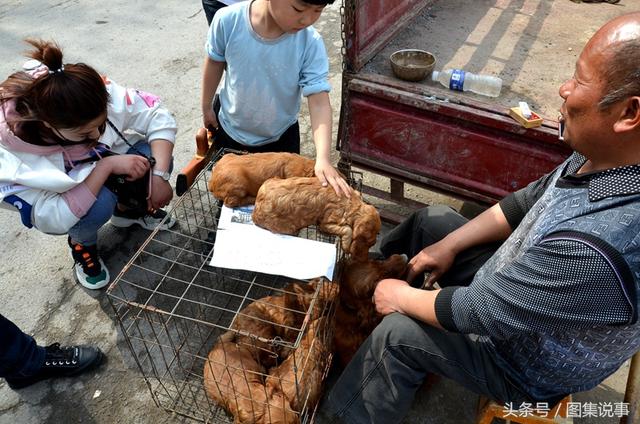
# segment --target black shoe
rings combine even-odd
[[[58,342],[46,347],[45,360],[43,365],[35,374],[26,377],[12,378],[6,378],[9,387],[14,390],[21,389],[46,379],[52,378],[72,376],[79,374],[97,366],[101,363],[104,355],[99,348],[84,345],[80,346],[69,346],[61,347]]]

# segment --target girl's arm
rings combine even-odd
[[[168,181],[157,175],[151,175],[152,180],[150,197],[148,203],[149,210],[159,209],[168,205],[173,197],[173,189]],[[171,166],[171,162],[174,145],[168,140],[160,139],[156,139],[150,144],[152,155],[156,161],[153,169],[162,172],[168,172]]]

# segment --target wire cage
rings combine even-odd
[[[330,348],[333,335],[334,301],[337,295],[337,285],[323,278],[307,281],[249,271],[210,267],[218,220],[220,204],[206,188],[214,160],[198,176],[191,187],[175,204],[169,213],[178,223],[168,231],[154,231],[130,260],[106,291],[125,339],[157,405],[169,411],[204,422],[227,423],[234,422],[258,422],[306,423],[313,421],[322,381],[328,372],[331,360]],[[337,250],[337,259],[342,256],[339,239],[310,227],[301,231],[299,237],[333,243]]]

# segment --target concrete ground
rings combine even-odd
[[[48,236],[21,226],[17,215],[0,209],[0,243],[3,247],[0,261],[0,313],[13,321],[43,344],[59,341],[63,343],[83,342],[99,345],[107,355],[108,361],[98,370],[78,378],[44,382],[18,392],[10,391],[4,382],[0,382],[0,423],[170,423],[187,421],[157,408],[120,332],[104,291],[90,292],[73,282],[70,253],[64,237]],[[185,165],[194,153],[194,133],[200,125],[199,100],[200,74],[206,23],[199,1],[166,0],[158,2],[75,0],[38,1],[4,0],[0,6],[0,74],[3,78],[19,68],[24,60],[21,56],[26,47],[22,40],[26,37],[41,37],[58,41],[64,49],[66,62],[85,61],[117,82],[159,94],[178,120],[180,130],[175,151],[176,170]],[[430,390],[420,392],[406,423],[472,423],[478,397],[450,381],[441,381]],[[149,234],[142,230],[123,230],[108,225],[101,231],[99,246],[112,275],[116,276]],[[336,3],[328,8],[316,26],[324,36],[331,63],[332,99],[336,129],[340,95],[340,4]],[[621,402],[628,370],[626,366],[594,390],[574,396],[577,402]],[[304,140],[303,153],[312,156],[308,120],[303,119],[300,124]],[[617,418],[575,419],[576,423],[615,423]]]

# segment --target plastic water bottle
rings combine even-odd
[[[452,90],[463,91],[471,91],[485,96],[496,97],[500,94],[502,83],[501,78],[487,75],[478,75],[458,69],[448,69],[440,72],[434,71],[432,75],[432,80],[436,81]]]

